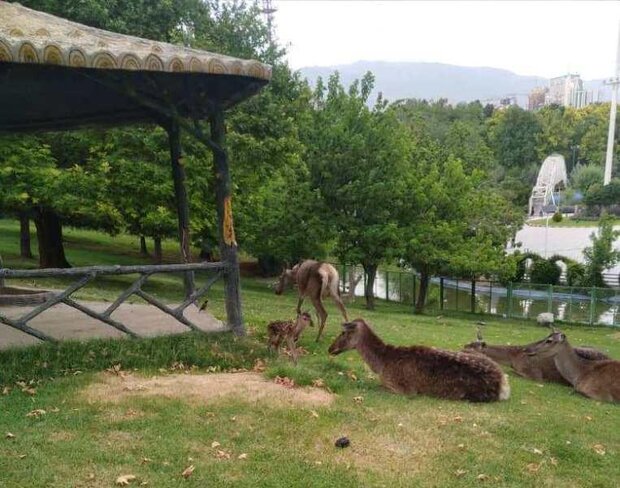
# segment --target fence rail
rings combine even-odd
[[[536,319],[539,313],[546,312],[554,313],[556,320],[594,325],[596,324],[616,326],[620,325],[620,287],[591,288],[529,283],[504,283],[486,280],[472,280],[447,277],[433,277],[429,285],[426,310],[435,311],[453,311],[473,313],[483,313],[511,318]],[[374,297],[411,305],[412,310],[419,292],[419,276],[411,271],[401,271],[379,270],[374,285]],[[341,277],[341,289],[343,293],[363,297],[366,278],[361,267],[339,265]]]
[[[15,278],[75,277],[79,278],[60,292],[50,294],[46,301],[18,318],[10,318],[0,312],[0,322],[45,341],[56,342],[54,338],[28,325],[31,320],[55,305],[63,303],[132,337],[138,337],[137,333],[128,328],[125,324],[111,317],[114,311],[133,295],[136,295],[192,330],[203,330],[184,316],[185,309],[206,295],[211,287],[229,268],[229,264],[224,262],[199,263],[160,265],[128,266],[97,266],[57,269],[16,270],[0,268],[0,284],[4,279]],[[145,292],[142,288],[153,274],[166,273],[193,273],[197,271],[210,271],[214,273],[207,278],[203,286],[189,294],[181,304],[173,308],[149,293]],[[125,290],[102,312],[98,312],[72,299],[70,296],[100,276],[113,275],[139,274],[138,278]]]

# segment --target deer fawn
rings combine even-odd
[[[346,310],[340,297],[338,288],[339,282],[339,275],[336,269],[331,264],[312,260],[306,260],[301,263],[296,265],[291,269],[285,269],[281,275],[275,289],[275,293],[279,295],[283,293],[285,287],[290,284],[297,284],[299,296],[297,308],[297,312],[299,315],[305,296],[310,298],[320,320],[318,333],[316,341],[320,340],[328,315],[321,300],[327,296],[330,295],[340,310],[345,320],[348,321]]]
[[[545,381],[556,382],[567,385],[570,383],[560,374],[552,358],[546,357],[527,355],[526,349],[534,346],[544,340],[521,346],[503,345],[490,345],[484,342],[480,329],[478,329],[476,341],[464,346],[464,352],[474,352],[482,354],[489,357],[498,363],[511,367],[516,373],[520,376],[538,381]],[[610,359],[604,353],[592,348],[575,348],[575,352],[581,357],[586,360],[593,360]]]
[[[275,349],[279,354],[281,343],[285,341],[295,364],[297,363],[298,357],[297,343],[302,332],[309,325],[314,326],[310,315],[307,311],[297,315],[295,322],[291,320],[287,321],[276,321],[269,323],[267,327],[268,331],[269,350]]]
[[[589,361],[579,356],[571,346],[567,339],[566,335],[559,331],[554,331],[545,339],[526,349],[527,354],[539,356],[545,358],[552,358],[558,370],[562,375],[574,388],[578,392],[587,397],[602,401],[620,403],[620,361],[611,360]]]
[[[422,346],[400,347],[385,344],[371,329],[363,319],[343,324],[343,331],[335,340],[329,348],[329,354],[336,355],[351,349],[356,349],[369,366],[379,377],[384,387],[395,393],[410,395],[420,394],[455,400],[467,400],[473,402],[487,402],[509,399],[510,389],[507,377],[495,362],[482,355],[448,351]]]

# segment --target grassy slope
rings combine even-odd
[[[319,346],[313,342],[314,329],[303,337],[302,344],[309,352],[296,368],[285,360],[267,356],[264,346],[264,331],[267,321],[290,316],[296,302],[293,294],[275,298],[265,280],[243,280],[244,313],[252,334],[239,340],[227,335],[204,336],[195,334],[147,340],[97,341],[0,352],[0,387],[12,387],[8,395],[0,395],[0,487],[41,486],[111,486],[118,475],[132,473],[151,486],[175,487],[181,483],[180,472],[190,463],[197,468],[184,485],[193,486],[472,486],[481,474],[489,476],[483,483],[492,486],[616,486],[620,478],[618,406],[598,403],[573,394],[568,388],[547,384],[543,386],[511,375],[512,399],[499,404],[475,405],[424,398],[407,399],[383,392],[354,351],[329,359],[324,350],[337,332],[337,310],[330,304],[327,337]],[[115,405],[88,402],[79,392],[94,379],[95,372],[117,363],[147,376],[180,361],[203,370],[213,365],[222,369],[250,367],[258,356],[268,358],[267,376],[285,375],[304,385],[320,377],[337,396],[333,406],[315,409],[318,418],[307,408],[293,408],[229,399],[205,405],[162,398],[131,400]],[[404,306],[379,302],[377,312],[365,312],[359,302],[349,307],[351,316],[364,316],[387,341],[403,344],[420,343],[455,349],[473,339],[475,322],[459,317],[413,317]],[[125,248],[134,241],[72,231],[68,255],[73,263],[136,262],[138,258]],[[486,334],[488,342],[525,342],[539,338],[543,332],[531,323],[487,319]],[[620,359],[620,337],[613,329],[565,327],[573,343],[595,345]],[[15,227],[0,220],[0,250],[11,265],[16,262],[4,230]],[[215,439],[234,454],[231,460],[218,460],[210,446]],[[37,393],[31,397],[14,385],[17,380],[34,380]],[[95,295],[109,298],[122,283],[103,283]],[[337,452],[332,442],[343,434],[349,436],[353,447]],[[216,315],[224,314],[220,290],[210,296]],[[159,282],[160,291],[179,287],[178,279]],[[36,407],[48,410],[40,419],[25,416]],[[249,454],[246,460],[235,459],[240,452]],[[16,439],[4,439],[4,432],[12,432]],[[595,452],[598,445],[604,446],[605,455]]]
[[[551,219],[549,219],[549,227],[577,227],[598,228],[598,220],[584,220],[568,218],[564,218],[561,222],[555,222]],[[546,219],[542,219],[528,220],[527,225],[538,227],[546,227]],[[620,225],[620,219],[616,219],[613,224],[616,226]]]

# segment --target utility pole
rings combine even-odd
[[[608,136],[605,166],[604,177],[604,185],[610,184],[612,174],[613,156],[615,133],[616,114],[617,104],[618,86],[620,83],[620,25],[619,27],[618,43],[616,57],[615,76],[605,83],[611,86],[612,94],[610,110],[610,115]]]
[[[270,40],[273,40],[273,14],[278,10],[272,6],[272,0],[262,0],[262,7],[260,10],[266,17],[269,36]]]

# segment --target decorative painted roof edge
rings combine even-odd
[[[238,75],[267,80],[271,80],[271,66],[252,60],[245,60],[185,47],[115,33],[90,27],[48,14],[26,8],[16,3],[10,3],[0,0],[0,62],[47,64],[83,68],[156,71],[163,72],[193,72],[220,75]]]

